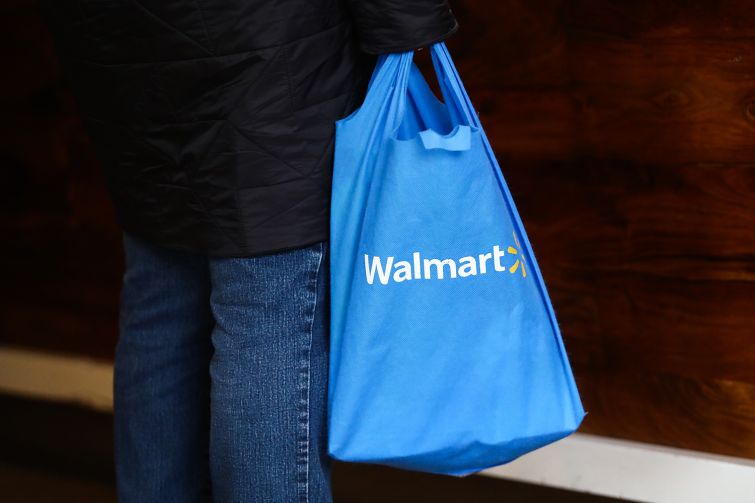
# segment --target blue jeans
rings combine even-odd
[[[327,454],[326,419],[328,347],[328,241],[322,241],[305,247],[249,258],[220,258],[165,249],[125,232],[123,236],[126,264],[120,303],[120,333],[115,355],[114,412],[117,491],[120,503],[191,503],[196,502],[331,503],[330,461]]]

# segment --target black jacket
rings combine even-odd
[[[307,245],[328,238],[329,210],[335,121],[349,114],[361,101],[377,54],[410,50],[444,39],[458,28],[446,0],[48,0],[42,4],[69,84],[106,173],[109,190],[122,228],[166,247],[228,257],[248,256]]]

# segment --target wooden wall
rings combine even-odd
[[[120,237],[99,165],[88,137],[82,128],[73,99],[65,87],[50,36],[32,0],[11,0],[0,5],[0,58],[6,67],[0,82],[0,105],[3,114],[0,123],[0,210],[0,344],[10,344],[111,358],[117,332],[117,300],[123,264]]]
[[[755,458],[755,3],[743,1],[507,1],[456,1],[453,5],[461,23],[460,35],[449,42],[461,74],[495,148],[527,230],[554,304],[588,413],[581,431],[720,453]]]
[[[745,1],[451,0],[462,28],[448,44],[497,154],[521,214],[554,303],[588,415],[580,431],[755,459],[755,4]],[[4,237],[0,255],[0,342],[110,358],[116,337],[117,297],[123,267],[120,240],[97,161],[60,74],[48,36],[29,0],[15,0],[0,8],[0,52],[9,70],[0,81],[0,103],[4,112],[0,130],[0,231]]]

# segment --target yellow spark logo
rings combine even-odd
[[[521,264],[522,277],[526,278],[526,271],[524,259],[523,254],[521,259],[517,259],[512,266],[509,267],[509,272],[513,274],[518,270]],[[508,246],[506,251],[510,254],[516,255],[520,252],[513,246]],[[515,232],[512,232],[517,247],[521,248],[521,247]]]

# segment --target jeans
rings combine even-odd
[[[164,249],[126,232],[122,235],[127,264],[120,299],[119,338],[116,349],[114,385],[114,417],[117,491],[120,503],[190,503],[195,502],[332,503],[329,459],[327,454],[326,421],[328,346],[328,241],[323,241],[304,247],[248,258],[223,258]]]

